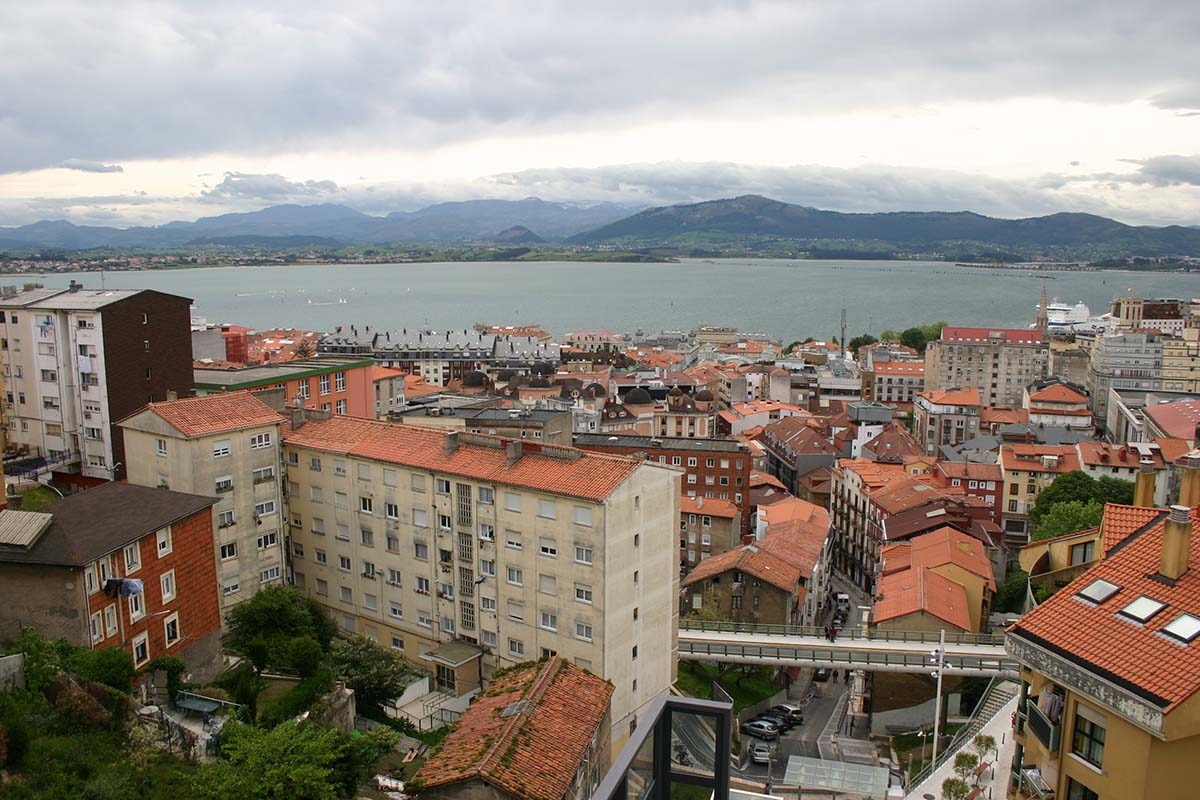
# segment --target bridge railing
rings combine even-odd
[[[801,636],[825,638],[825,629],[816,626],[781,625],[681,619],[679,625],[680,630],[703,632],[719,632],[782,636]],[[924,631],[865,630],[861,628],[843,628],[837,634],[837,640],[857,640],[926,643],[938,643],[940,633]],[[979,634],[945,631],[945,644],[1004,646],[1004,634]]]
[[[834,648],[816,648],[792,645],[764,645],[729,642],[702,642],[680,641],[679,646],[679,657],[700,660],[749,660],[773,663],[808,662],[857,669],[890,669],[894,671],[927,671],[930,667],[928,654],[875,649],[863,651],[847,644],[844,649]],[[1009,658],[985,655],[947,654],[944,658],[947,669],[962,674],[1018,674],[1019,663]]]

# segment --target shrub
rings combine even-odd
[[[943,800],[964,800],[970,791],[969,784],[960,778],[952,777],[946,779],[942,785],[941,792]]]
[[[69,689],[59,695],[55,704],[55,709],[61,717],[68,725],[86,730],[96,730],[112,725],[112,715],[95,699],[81,689]]]
[[[960,752],[954,757],[953,768],[960,778],[966,779],[976,768],[979,763],[979,757],[973,753],[965,752]]]
[[[288,646],[288,663],[303,679],[309,677],[316,673],[324,656],[321,646],[312,636],[303,636],[292,639]]]
[[[81,677],[100,683],[127,694],[130,692],[132,679],[135,673],[132,657],[128,651],[116,646],[95,651],[81,650],[70,656],[67,661],[67,668]]]
[[[323,695],[333,688],[332,673],[328,670],[320,670],[314,675],[301,681],[289,692],[276,700],[264,710],[259,721],[263,727],[272,727],[295,717],[307,710]]]
[[[230,693],[220,686],[211,685],[199,689],[197,693],[209,698],[231,702],[232,700]]]
[[[181,688],[181,677],[186,668],[186,664],[181,658],[170,656],[160,656],[149,661],[139,674],[151,674],[158,671],[164,671],[167,675],[167,690],[170,697],[174,698]]]
[[[1,720],[0,723],[0,768],[3,768],[7,759],[7,732],[5,726]]]

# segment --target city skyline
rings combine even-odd
[[[429,10],[160,5],[115,11],[68,5],[69,14],[15,9],[0,38],[13,58],[1,85],[11,100],[0,130],[0,225],[63,217],[83,224],[154,224],[287,202],[338,202],[368,213],[408,210],[437,201],[492,197],[647,206],[756,193],[833,210],[970,210],[1009,218],[1081,210],[1136,224],[1196,224],[1200,217],[1200,161],[1194,147],[1200,92],[1190,78],[1187,35],[1200,19],[1188,3],[1158,3],[1153,10],[1120,3],[1003,8],[934,2],[866,8],[748,2],[581,9],[552,3],[531,14],[502,6]]]

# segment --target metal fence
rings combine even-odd
[[[783,636],[826,638],[826,629],[816,626],[776,625],[681,619],[679,625],[680,630],[738,633]],[[856,640],[910,643],[938,643],[939,632],[917,631],[893,631],[865,630],[861,628],[846,628],[838,631],[836,640]],[[963,633],[947,631],[945,635],[945,644],[958,644],[1004,646],[1004,634],[985,634]]]
[[[924,672],[930,670],[929,657],[926,652],[898,652],[886,650],[857,650],[852,647],[838,649],[785,645],[776,646],[719,642],[690,642],[681,640],[679,644],[679,657],[697,660],[732,661],[747,663],[784,664],[798,662],[827,667],[899,672]],[[1015,677],[1020,669],[1016,660],[992,656],[978,656],[947,654],[945,658],[946,668],[960,675],[995,676],[999,675]]]

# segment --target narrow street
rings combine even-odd
[[[819,758],[818,740],[830,719],[839,707],[846,690],[844,683],[831,681],[814,683],[816,693],[804,708],[804,722],[784,734],[776,741],[767,743],[772,749],[772,762],[770,766],[770,775],[775,781],[783,779],[788,756],[799,755]],[[745,755],[743,762],[744,769],[734,770],[735,774],[753,780],[766,781],[769,766],[750,763],[749,756]],[[742,735],[742,747],[745,754],[761,740]]]

